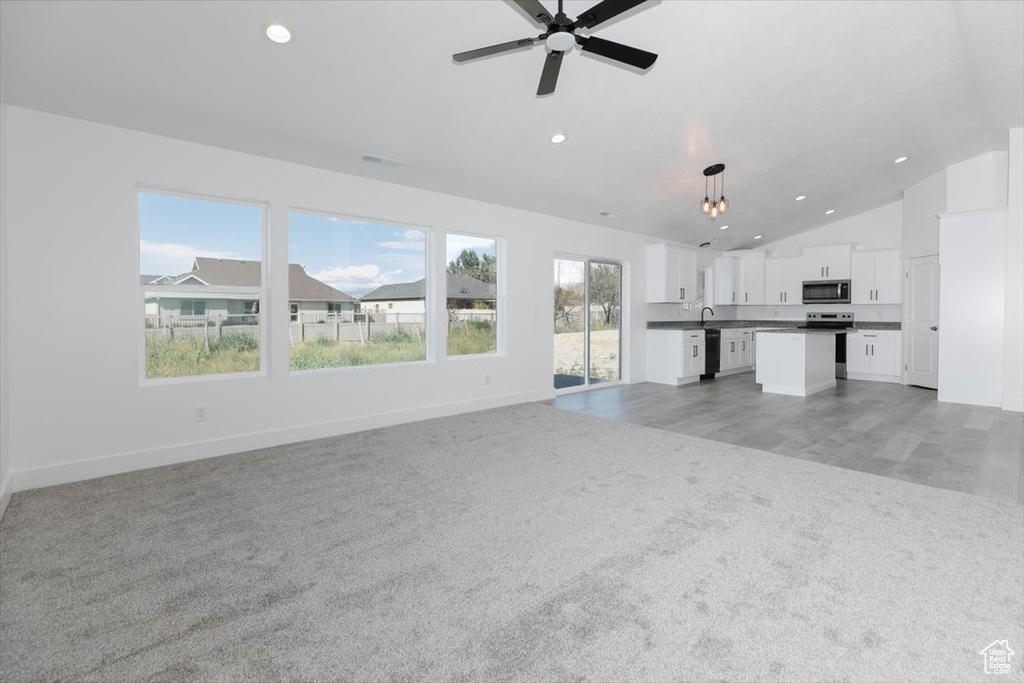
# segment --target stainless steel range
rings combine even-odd
[[[800,326],[799,329],[807,329],[850,330],[854,329],[854,317],[852,313],[806,313],[805,326]],[[844,331],[835,335],[835,377],[845,379],[847,375],[846,364],[846,335]]]

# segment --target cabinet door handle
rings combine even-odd
[[[830,276],[830,267],[826,266],[826,276]]]
[[[744,341],[742,342],[741,343],[741,350],[745,351],[745,341]]]
[[[735,302],[735,292],[732,292],[732,302]]]
[[[869,355],[868,346],[870,346],[866,344],[865,347],[865,355],[867,356]]]
[[[879,296],[879,291],[877,288],[875,291],[875,300],[878,301],[880,297]]]
[[[748,293],[745,292],[744,295],[744,301],[747,302],[748,300]]]
[[[821,268],[821,277],[824,277],[825,273],[825,269],[823,265]]]
[[[871,356],[875,355],[874,354],[874,346],[872,343],[871,348]]]
[[[873,290],[869,290],[869,300],[873,300],[874,296]]]
[[[685,288],[680,288],[680,294],[679,298],[682,299],[686,298],[685,297]]]
[[[938,327],[936,326],[930,326],[929,330],[930,329],[932,331],[937,331],[938,329]]]
[[[788,302],[788,292],[784,293],[784,301],[787,302]]]

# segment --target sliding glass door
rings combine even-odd
[[[559,389],[583,388],[601,383],[616,382],[621,379],[621,313],[622,265],[612,262],[571,258],[556,258],[554,262],[554,388]]]

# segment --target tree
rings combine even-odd
[[[621,274],[619,266],[601,263],[592,263],[589,283],[591,305],[597,305],[601,307],[603,323],[608,326],[617,321],[617,315],[620,309],[621,281]]]
[[[496,256],[484,252],[482,255],[471,249],[464,248],[454,261],[449,262],[447,269],[448,273],[468,276],[489,284],[496,284],[497,276]]]
[[[583,300],[580,292],[570,288],[567,288],[556,285],[554,288],[554,320],[556,324],[560,317],[567,325],[572,324],[575,311],[581,306]]]

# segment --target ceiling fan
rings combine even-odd
[[[538,96],[554,93],[564,53],[578,43],[582,51],[591,52],[642,69],[648,69],[658,59],[656,54],[600,38],[582,36],[575,33],[577,29],[591,29],[648,0],[604,0],[578,16],[575,21],[570,21],[562,10],[562,0],[558,0],[558,12],[553,18],[539,0],[513,0],[540,24],[546,26],[547,30],[537,37],[530,37],[455,54],[452,58],[459,63],[522,48],[531,47],[542,41],[550,51],[546,57],[537,92]]]

